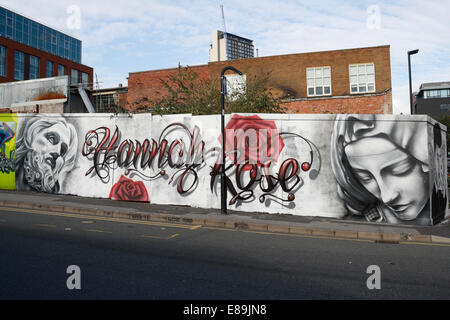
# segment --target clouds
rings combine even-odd
[[[446,15],[450,10],[450,2],[434,1],[369,1],[349,1],[255,0],[250,1],[232,0],[223,0],[225,12],[227,31],[252,39],[261,56],[384,45],[391,44],[391,62],[394,108],[395,113],[409,113],[408,81],[407,50],[419,48],[420,53],[412,57],[414,89],[417,89],[421,82],[450,80],[449,69],[450,46],[448,39],[450,24]],[[105,86],[114,86],[120,82],[125,83],[128,72],[173,67],[177,66],[179,62],[184,65],[204,64],[208,62],[208,52],[212,30],[222,28],[220,1],[202,0],[183,0],[177,1],[139,0],[117,1],[95,0],[62,1],[38,0],[32,1],[8,0],[3,3],[11,8],[75,36],[83,41],[83,63],[93,66]],[[66,23],[68,16],[65,10],[73,3],[81,8],[81,30],[68,30]],[[367,28],[367,21],[374,17],[366,10],[372,5],[376,5],[380,13],[380,28]]]

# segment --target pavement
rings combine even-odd
[[[31,192],[0,190],[0,207],[17,208],[32,210],[45,210],[56,214],[100,216],[112,219],[128,219],[179,224],[191,224],[195,226],[203,226],[260,232],[291,234],[315,237],[370,240],[382,243],[416,242],[421,243],[450,243],[450,220],[448,219],[434,226],[391,225],[384,223],[371,223],[345,219],[337,219],[318,217],[307,217],[282,214],[252,213],[228,210],[228,214],[221,214],[220,210],[170,205],[160,205],[138,202],[130,202],[65,195],[59,195]]]

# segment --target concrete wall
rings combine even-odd
[[[410,224],[432,225],[442,220],[447,213],[446,128],[426,116],[366,115],[226,114],[226,170],[229,208],[243,211],[358,219],[364,221]],[[154,116],[150,114],[127,115],[97,114],[56,114],[50,115],[11,114],[0,116],[0,136],[4,145],[0,178],[0,187],[4,188],[123,200],[213,208],[220,208],[221,133],[219,115],[199,116],[184,115]]]
[[[59,77],[22,81],[0,84],[0,108],[10,108],[11,105],[24,102],[35,101],[39,95],[45,92],[59,92],[63,94],[67,97],[69,88],[69,80],[68,76],[61,76]]]
[[[67,99],[52,99],[50,100],[44,100],[25,102],[18,103],[12,104],[10,108],[12,112],[17,113],[63,113],[64,109]]]

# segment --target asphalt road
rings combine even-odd
[[[263,233],[225,230],[195,226],[149,223],[129,221],[109,221],[99,217],[55,215],[49,212],[20,209],[12,211],[0,207],[0,299],[181,299],[185,300],[210,299],[238,300],[243,299],[424,299],[450,299],[450,246],[431,244],[383,244],[366,241],[342,240]],[[66,272],[69,265],[78,265],[81,271],[81,290],[69,290],[65,284],[69,276]],[[381,289],[368,290],[366,283],[369,276],[366,268],[371,265],[378,265],[381,271]]]

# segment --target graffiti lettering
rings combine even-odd
[[[202,208],[219,208],[221,204],[221,182],[225,183],[228,208],[250,212],[286,213],[295,215],[324,216],[362,220],[380,223],[434,225],[448,217],[447,203],[448,199],[445,128],[434,121],[398,119],[383,116],[346,114],[308,117],[301,115],[228,115],[225,131],[219,130],[220,117],[216,115],[201,116],[179,115],[162,116],[142,115],[103,115],[84,117],[76,115],[29,115],[3,114],[0,120],[0,187],[9,190],[32,191],[83,196],[103,197],[123,201],[140,201],[171,205],[189,205]],[[151,132],[157,135],[145,135],[142,131]]]
[[[146,180],[150,180],[166,174],[165,167],[178,169],[183,168],[172,175],[170,183],[178,176],[177,191],[182,194],[186,193],[193,189],[198,179],[197,173],[194,169],[201,165],[204,161],[205,153],[205,141],[199,141],[199,129],[196,125],[192,134],[186,126],[180,123],[175,123],[166,127],[163,131],[158,141],[145,139],[142,143],[137,140],[135,141],[128,139],[119,143],[120,132],[117,126],[113,135],[110,135],[110,129],[106,127],[100,127],[94,130],[91,130],[86,134],[83,146],[82,155],[93,161],[92,167],[87,170],[86,176],[94,172],[104,183],[108,182],[110,178],[110,170],[118,167],[127,169],[126,174],[128,175],[135,174]],[[190,139],[188,152],[186,152],[186,145],[181,139],[175,139],[170,144],[166,137],[171,130],[182,130]],[[157,159],[157,167],[160,172],[153,176],[144,175],[143,171],[147,168],[152,168],[154,159]],[[193,176],[193,183],[186,189],[184,185],[189,174]],[[216,151],[213,147],[209,152]]]
[[[149,181],[166,175],[168,170],[176,170],[170,174],[169,184],[175,183],[177,192],[181,195],[194,191],[198,182],[198,170],[206,166],[206,158],[213,154],[217,157],[215,163],[211,167],[210,176],[210,188],[212,192],[224,165],[225,167],[227,187],[232,196],[228,204],[233,205],[238,201],[251,201],[254,197],[255,191],[258,187],[263,194],[258,198],[261,203],[269,196],[284,202],[289,202],[295,199],[294,193],[302,184],[301,172],[309,171],[313,163],[313,153],[312,144],[306,139],[298,135],[306,144],[310,151],[310,159],[300,165],[298,160],[294,158],[289,158],[283,161],[275,176],[271,172],[284,145],[283,136],[287,137],[291,133],[278,133],[273,121],[259,121],[254,117],[242,119],[236,119],[230,123],[233,127],[227,131],[228,142],[225,148],[229,164],[221,164],[223,150],[219,147],[205,148],[205,143],[200,137],[200,129],[196,125],[191,132],[188,127],[181,123],[173,123],[163,129],[158,140],[152,139],[146,139],[142,142],[135,140],[127,139],[120,141],[120,132],[117,125],[113,135],[108,127],[101,127],[87,132],[83,146],[82,155],[93,161],[92,166],[86,171],[86,175],[95,174],[105,183],[110,180],[110,171],[116,168],[125,168],[125,174],[128,178],[122,177],[120,181],[125,181],[134,187],[136,183],[129,178],[135,175],[144,180]],[[282,192],[287,193],[287,197],[283,198],[274,194],[279,187]],[[157,171],[156,175],[149,175],[143,172],[148,169]],[[176,138],[170,139],[174,133]],[[188,137],[184,141],[182,137]],[[235,177],[233,182],[231,176]]]
[[[243,201],[248,200],[254,196],[254,189],[257,185],[264,193],[260,196],[259,200],[262,204],[268,195],[282,201],[292,201],[296,199],[293,191],[303,179],[299,175],[299,168],[298,161],[290,157],[283,162],[276,177],[270,174],[270,163],[262,167],[262,174],[256,165],[252,164],[250,170],[245,170],[249,163],[238,164],[235,170],[235,175],[236,187],[227,175],[226,178],[227,187],[233,197],[229,202],[230,206],[234,204],[239,200]],[[216,176],[220,176],[222,168],[222,164],[216,164],[211,173],[211,181],[210,186],[212,192]],[[282,190],[288,193],[288,197],[284,199],[271,194],[279,185]],[[247,172],[249,181],[244,185],[241,183]],[[231,165],[226,168],[226,172],[232,169],[233,165]],[[290,187],[287,186],[293,181],[294,181]]]

